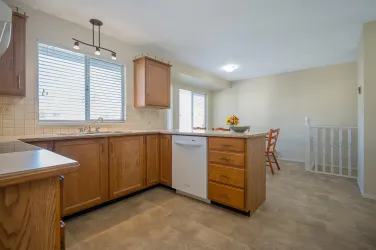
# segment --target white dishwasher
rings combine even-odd
[[[207,165],[207,137],[188,136],[174,135],[172,137],[172,187],[179,192],[202,200],[207,201],[207,188],[208,184]]]

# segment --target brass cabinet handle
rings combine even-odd
[[[233,145],[227,144],[223,144],[220,146],[227,147],[231,147]]]
[[[20,75],[16,76],[18,77],[18,89],[21,89],[21,76]]]
[[[220,177],[227,178],[227,179],[231,179],[231,177],[226,175],[220,175]]]
[[[226,157],[218,157],[218,159],[223,160],[230,161],[230,158]]]
[[[225,194],[219,194],[219,197],[226,198],[224,199],[229,199],[229,196]]]

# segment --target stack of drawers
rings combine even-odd
[[[213,201],[238,209],[243,210],[245,209],[245,185],[246,181],[245,174],[245,145],[246,141],[245,139],[231,138],[209,137],[209,148],[208,157],[209,161],[208,168],[208,198]]]

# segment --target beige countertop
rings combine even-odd
[[[7,186],[49,177],[62,175],[68,173],[76,171],[79,167],[79,163],[75,161],[49,151],[18,141],[14,140],[9,142],[0,142],[0,187]]]
[[[261,137],[265,137],[266,133],[255,133],[251,132],[241,133],[237,133],[229,131],[222,131],[200,130],[128,130],[126,131],[105,132],[90,134],[70,133],[43,135],[12,136],[0,136],[0,142],[5,142],[18,141],[20,140],[24,142],[46,141],[59,140],[75,139],[88,138],[94,138],[111,137],[131,135],[163,134],[180,135],[197,136],[218,137],[241,138],[249,139]]]
[[[114,137],[118,136],[135,135],[162,134],[196,136],[238,138],[251,139],[260,137],[264,137],[267,133],[239,133],[223,131],[183,130],[129,130],[127,131],[106,132],[91,134],[62,134],[40,135],[16,136],[0,136],[0,187],[43,178],[60,175],[67,173],[76,171],[80,165],[77,162],[52,152],[27,144],[27,142],[46,141],[52,141],[72,139]]]

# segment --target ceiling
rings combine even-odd
[[[362,23],[376,19],[376,0],[226,0],[71,0],[18,0],[24,4],[89,28],[88,19],[93,18],[101,19],[105,25],[102,32],[134,45],[139,46],[147,52],[182,62],[217,75],[230,81],[341,63],[355,60]],[[229,63],[239,65],[238,69],[231,73],[220,70],[222,66]]]

